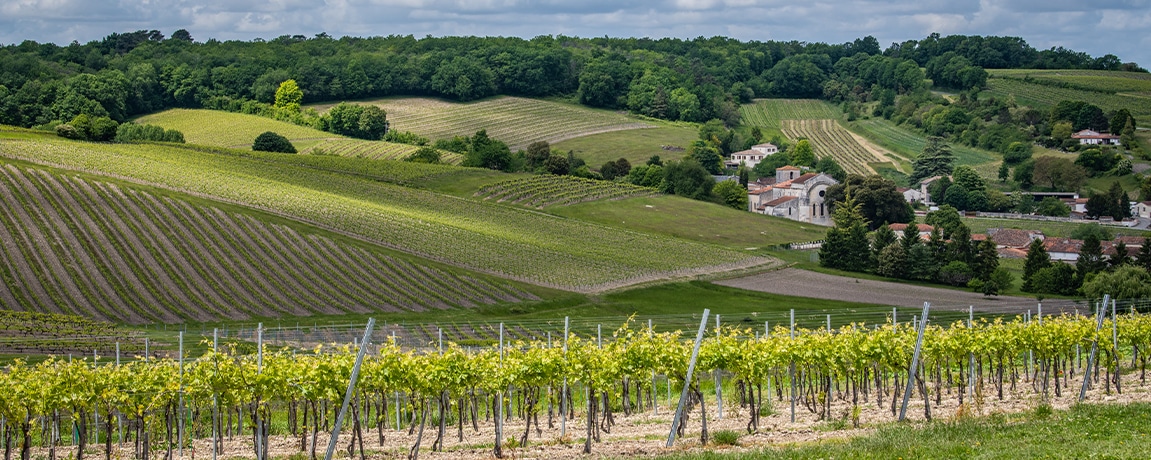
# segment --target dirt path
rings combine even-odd
[[[1037,303],[1034,299],[1022,297],[998,296],[987,297],[975,292],[920,286],[893,282],[858,279],[792,268],[788,268],[739,278],[714,282],[720,285],[776,294],[791,295],[823,299],[869,303],[905,307],[921,307],[924,302],[931,302],[933,308],[965,311],[969,305],[982,312],[993,313],[1021,313],[1029,309],[1035,309]],[[1060,311],[1074,312],[1077,305],[1072,301],[1048,301],[1043,302],[1044,312],[1056,313]],[[1078,305],[1080,312],[1087,312],[1086,305]]]

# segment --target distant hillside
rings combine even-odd
[[[386,110],[392,129],[412,132],[435,140],[451,138],[455,136],[470,136],[483,128],[489,136],[507,143],[512,150],[522,149],[532,142],[545,141],[552,143],[598,133],[654,127],[653,125],[613,112],[542,100],[516,97],[498,97],[475,102],[458,103],[426,98],[390,98],[359,102],[376,105]],[[311,106],[321,111],[327,110],[331,104]]]
[[[1043,70],[1014,69],[990,71],[987,94],[1005,98],[1013,95],[1018,104],[1047,109],[1064,100],[1077,100],[1091,103],[1108,112],[1126,108],[1142,127],[1151,125],[1151,73],[1084,70]]]
[[[257,135],[267,131],[272,131],[287,137],[301,154],[320,153],[361,158],[398,160],[406,158],[420,147],[402,144],[354,139],[261,116],[203,109],[173,109],[140,117],[136,122],[156,125],[181,131],[188,143],[212,146],[249,149]],[[463,157],[451,152],[441,152],[441,162],[457,165]]]

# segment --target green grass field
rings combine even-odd
[[[598,168],[608,161],[614,161],[620,158],[625,158],[633,165],[644,164],[651,156],[658,155],[664,160],[676,160],[686,156],[686,150],[680,151],[663,150],[662,146],[674,146],[686,149],[698,136],[698,126],[693,124],[680,124],[662,123],[657,127],[649,129],[618,131],[584,136],[552,144],[553,149],[565,152],[569,150],[582,159],[592,168]]]
[[[986,233],[989,228],[1012,228],[1042,231],[1046,237],[1054,237],[1067,238],[1077,229],[1085,225],[1098,225],[1093,223],[1071,222],[1055,222],[1009,219],[975,218],[966,218],[962,221],[970,228],[972,233]],[[1151,236],[1150,232],[1108,226],[1107,228],[1112,234],[1119,235]]]
[[[630,232],[596,224],[558,218],[505,205],[492,204],[384,183],[370,178],[302,166],[279,160],[301,156],[198,149],[194,147],[81,143],[46,136],[35,140],[12,139],[0,142],[0,156],[120,178],[233,203],[312,223],[326,229],[453,265],[537,284],[571,290],[598,290],[661,279],[690,272],[738,269],[770,261],[739,252],[663,236]]]
[[[1151,73],[1112,71],[1057,69],[1049,70],[1027,69],[995,69],[989,71],[990,76],[997,77],[1024,78],[1029,77],[1035,80],[1054,82],[1065,84],[1081,89],[1114,93],[1128,93],[1151,92]]]
[[[1144,403],[1112,404],[1090,404],[1075,405],[1066,411],[1032,410],[1008,414],[993,414],[988,416],[939,421],[922,425],[882,424],[875,431],[846,439],[759,448],[743,451],[713,451],[697,453],[677,453],[656,458],[667,460],[746,460],[766,458],[781,459],[1024,459],[1080,459],[1084,458],[1143,459],[1151,449],[1151,438],[1145,428],[1151,421],[1151,404]]]
[[[826,233],[826,227],[756,214],[703,202],[668,196],[652,196],[613,201],[590,202],[548,210],[557,215],[640,232],[658,234],[724,246],[734,250],[761,253],[770,246],[793,242],[802,242],[823,239]]]
[[[412,132],[435,140],[450,138],[457,135],[470,136],[479,130],[486,129],[489,136],[507,143],[514,151],[536,141],[557,142],[603,132],[648,128],[655,125],[615,112],[559,102],[515,97],[498,97],[467,103],[458,103],[428,98],[410,98],[389,98],[363,101],[359,103],[376,105],[386,110],[392,129]],[[321,112],[335,104],[311,105]]]

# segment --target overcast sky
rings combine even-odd
[[[771,40],[840,43],[868,35],[876,36],[883,47],[898,41],[922,38],[931,33],[1021,36],[1038,50],[1061,46],[1098,56],[1109,53],[1151,67],[1151,0],[768,0],[583,0],[262,0],[0,0],[0,44],[13,44],[27,39],[63,44],[99,39],[113,32],[157,29],[168,35],[180,28],[188,29],[196,40],[273,38],[277,36],[326,32],[332,36],[427,35],[533,36],[562,34],[585,37],[667,37],[728,36],[743,40]]]

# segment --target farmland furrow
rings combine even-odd
[[[175,322],[180,318],[171,312],[172,302],[157,291],[156,284],[141,282],[143,269],[139,261],[133,258],[135,252],[129,252],[126,258],[116,243],[109,239],[110,230],[102,221],[98,222],[92,218],[96,215],[87,201],[83,201],[76,196],[84,196],[82,191],[77,188],[66,178],[50,181],[55,195],[66,203],[70,214],[81,223],[82,233],[93,242],[94,253],[98,254],[112,266],[113,279],[122,283],[126,290],[134,294],[143,308],[139,313],[154,320],[158,319],[165,322]]]
[[[216,313],[235,319],[242,319],[247,317],[245,313],[237,314],[235,302],[223,298],[224,293],[215,278],[209,281],[210,276],[201,264],[184,251],[176,247],[171,234],[157,227],[155,222],[147,217],[145,213],[117,187],[113,187],[100,183],[102,190],[109,195],[111,204],[122,211],[122,216],[130,220],[130,225],[134,225],[145,241],[158,251],[162,258],[180,277],[186,289],[190,290],[200,301],[203,308],[212,310]]]
[[[58,238],[65,242],[61,249],[71,249],[68,259],[79,265],[78,271],[91,290],[98,291],[101,300],[93,302],[93,307],[100,311],[104,319],[126,322],[140,322],[143,318],[137,313],[142,309],[137,305],[128,305],[129,299],[121,289],[116,289],[109,282],[110,278],[106,272],[106,265],[97,263],[93,260],[91,247],[78,237],[73,223],[67,222],[61,210],[61,204],[48,199],[46,185],[40,181],[43,176],[34,181],[29,179],[27,174],[10,166],[13,175],[23,183],[26,192],[36,200],[39,209],[46,215]]]
[[[76,302],[85,302],[84,297],[67,276],[58,259],[48,255],[54,252],[42,234],[31,230],[35,225],[25,211],[25,206],[12,192],[12,185],[5,183],[0,186],[0,197],[7,203],[6,208],[14,212],[5,213],[11,221],[10,231],[21,240],[25,249],[24,257],[33,262],[33,266],[39,269],[39,275],[35,277],[39,282],[46,283],[45,290],[53,301],[50,312],[58,313],[83,314],[81,308]]]
[[[246,248],[251,256],[255,258],[254,263],[268,277],[274,277],[280,280],[280,285],[288,288],[289,294],[298,302],[312,307],[313,311],[317,311],[327,314],[339,314],[341,310],[334,308],[328,301],[324,301],[314,296],[313,291],[305,288],[299,282],[300,278],[295,276],[295,268],[273,258],[266,247],[253,240],[249,232],[238,227],[238,223],[222,211],[213,208],[207,215],[217,227],[223,229],[223,234],[240,238],[238,246]]]
[[[203,240],[188,226],[174,215],[168,207],[153,196],[132,191],[128,196],[137,201],[137,206],[149,213],[152,220],[162,223],[170,233],[171,240],[182,246],[189,259],[199,261],[207,276],[211,277],[234,305],[239,306],[248,314],[259,315],[262,302],[253,297],[251,293],[217,257],[203,244]]]
[[[278,237],[283,244],[295,251],[302,260],[310,261],[312,266],[328,285],[336,286],[347,297],[355,301],[348,308],[358,313],[366,313],[371,311],[371,306],[376,299],[375,295],[349,279],[341,268],[331,263],[330,255],[317,252],[317,248],[308,241],[287,227],[279,226],[272,226],[268,228],[269,232]]]
[[[389,258],[389,261],[396,270],[407,278],[413,281],[416,286],[426,286],[430,283],[426,278],[414,272],[413,265],[403,259]],[[447,309],[451,307],[439,289],[434,288],[432,289],[421,289],[425,299],[433,300],[428,304],[432,307],[439,309]],[[438,284],[433,282],[430,284]]]
[[[349,260],[350,266],[356,266],[367,271],[367,274],[374,278],[378,286],[382,286],[391,293],[393,302],[404,309],[412,311],[425,311],[428,307],[408,283],[404,282],[386,263],[382,262],[381,256],[357,248],[343,253],[343,256]]]
[[[326,303],[342,312],[355,309],[358,301],[348,297],[338,290],[333,291],[330,283],[308,263],[303,262],[276,237],[271,230],[247,217],[240,217],[237,222],[244,230],[256,237],[255,241],[263,247],[268,255],[277,261],[279,267],[292,267],[293,278],[303,287],[318,296],[324,296],[322,302]]]
[[[267,312],[277,312],[289,314],[307,315],[306,311],[298,309],[291,309],[292,304],[282,297],[278,289],[262,289],[252,276],[255,271],[248,262],[246,255],[243,251],[232,246],[230,241],[222,238],[218,229],[209,227],[202,213],[183,202],[170,199],[161,200],[155,197],[148,196],[156,210],[166,217],[181,223],[200,247],[207,251],[206,255],[216,261],[238,285],[238,289],[253,302],[252,310],[257,311],[260,316],[269,316]]]
[[[148,278],[159,281],[159,290],[172,296],[174,310],[186,313],[198,321],[207,321],[214,317],[203,308],[201,303],[190,298],[186,289],[180,281],[179,273],[168,269],[166,264],[162,262],[163,256],[141,240],[135,229],[130,228],[124,218],[109,201],[109,198],[100,193],[88,182],[77,180],[77,182],[86,195],[100,211],[94,214],[101,217],[112,230],[111,234],[124,238],[121,247],[130,249],[125,252],[140,258]]]

